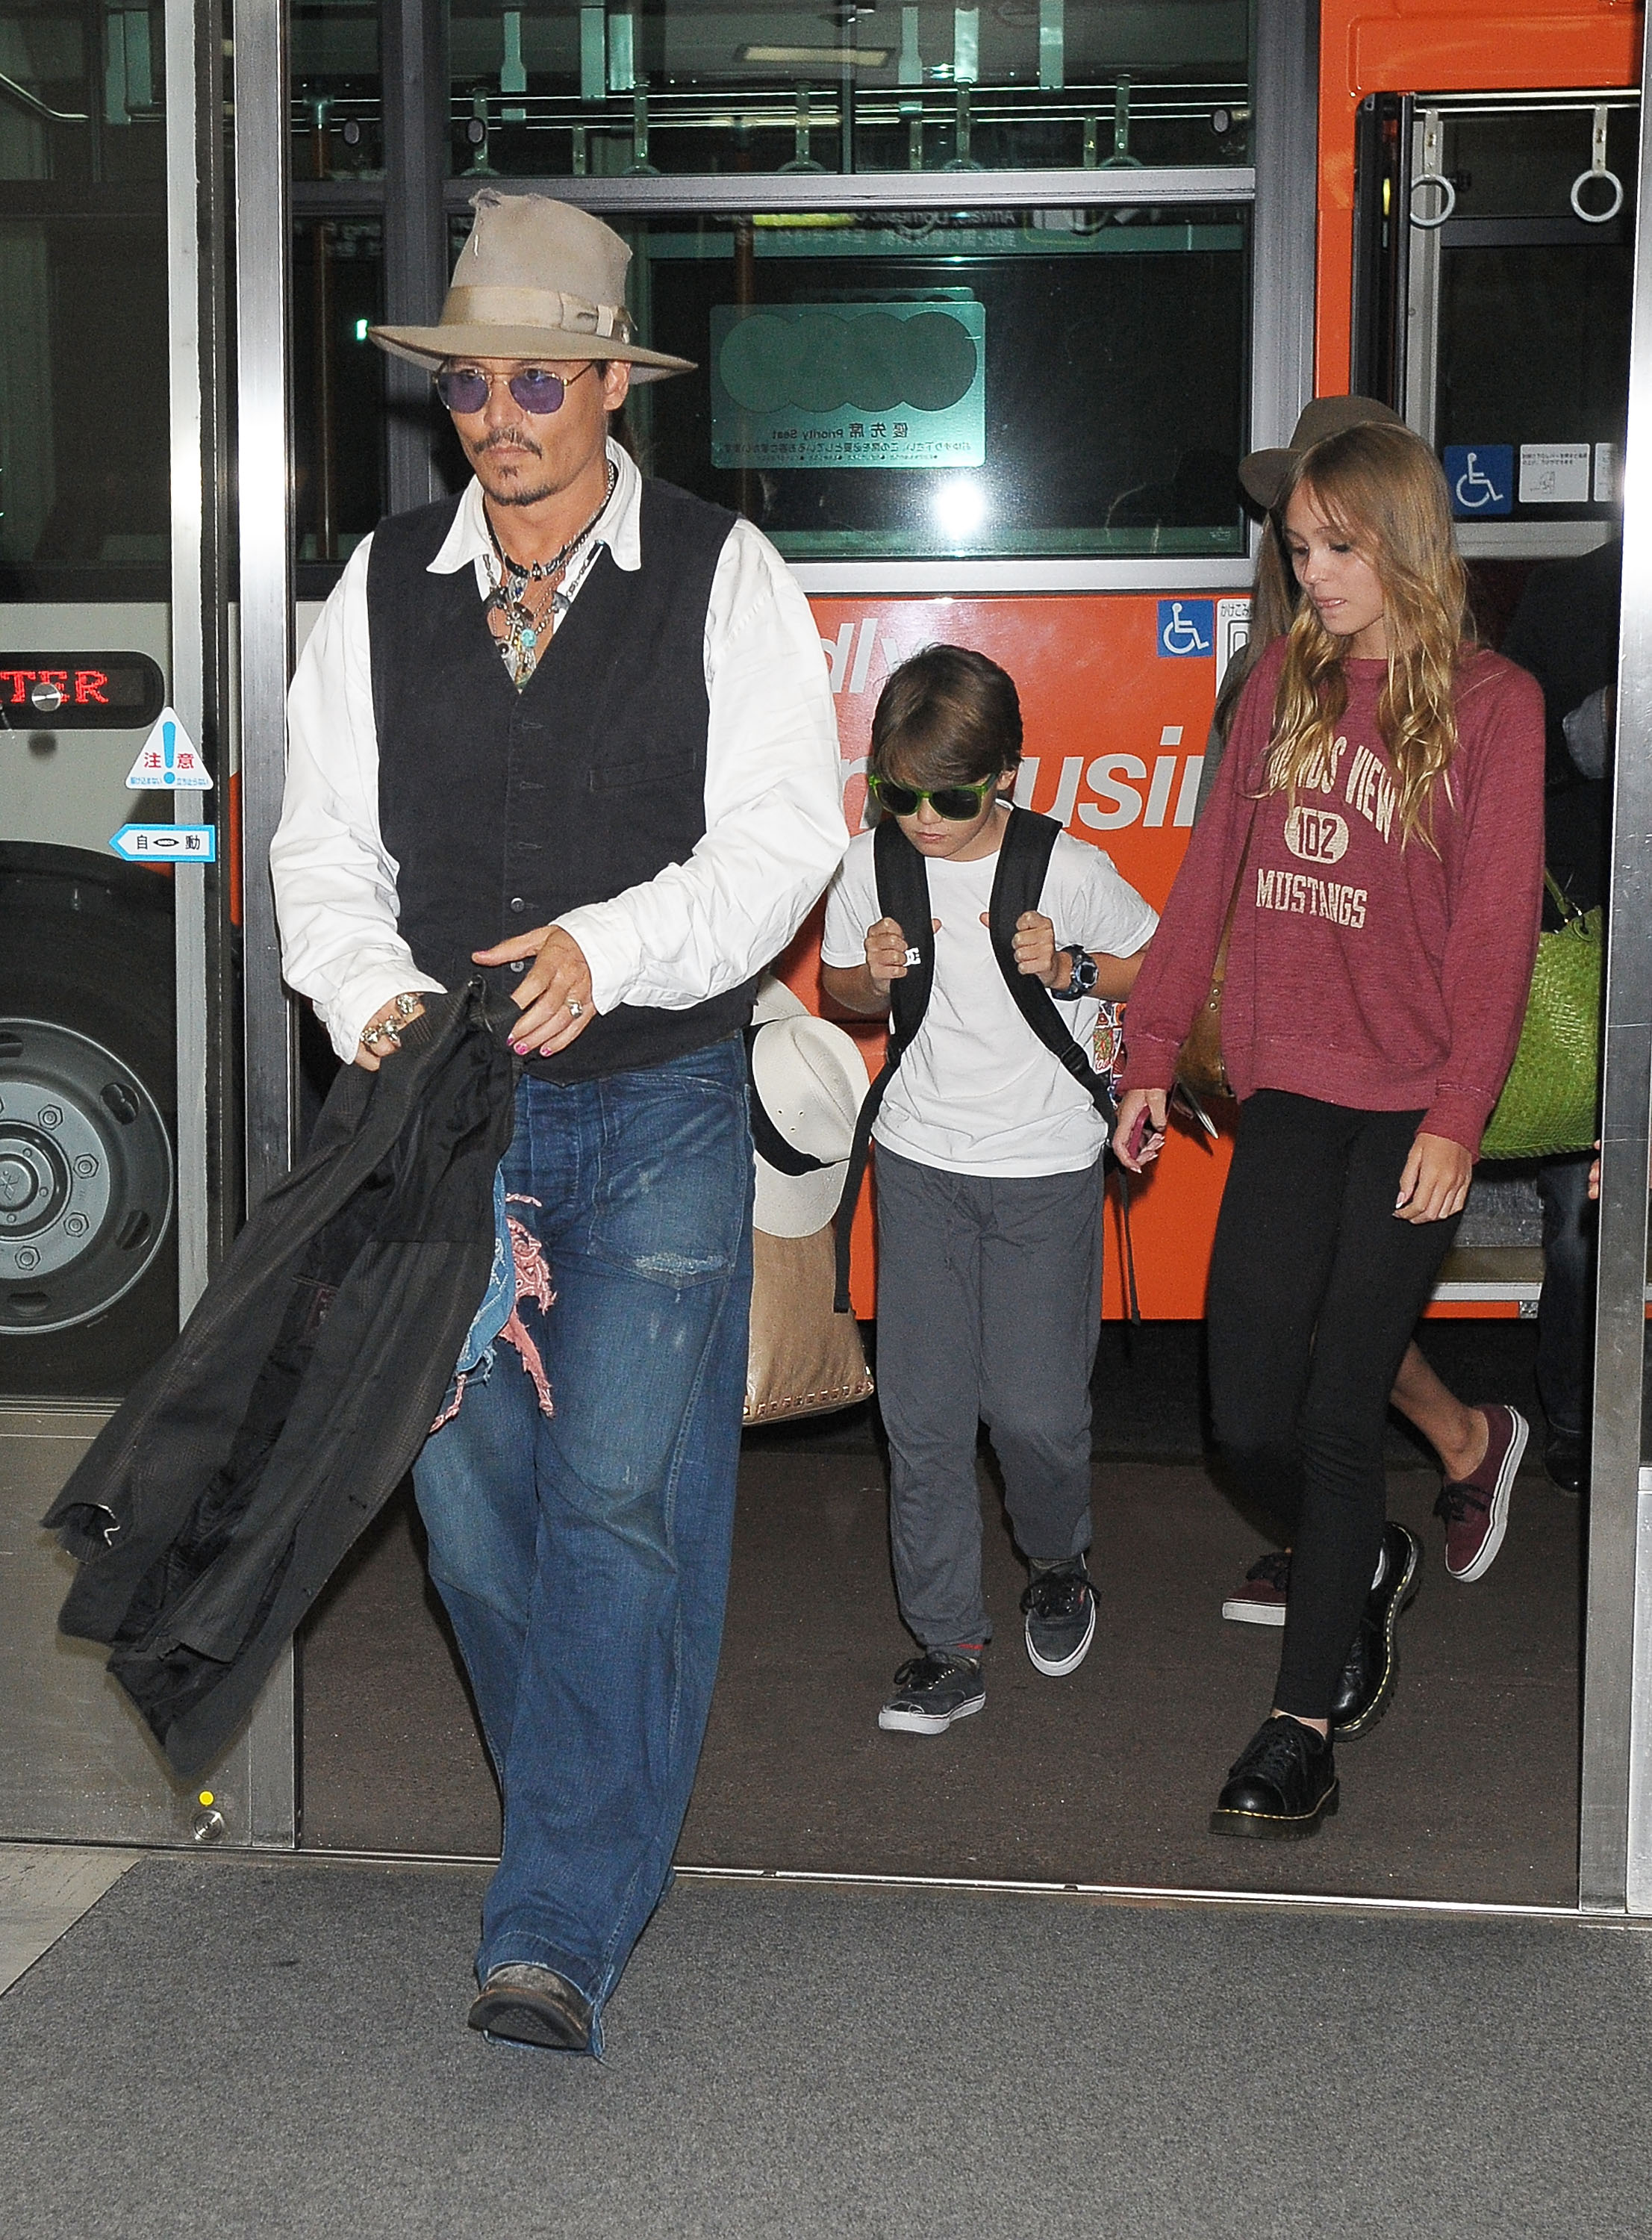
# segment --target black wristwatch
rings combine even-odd
[[[1059,952],[1067,955],[1071,961],[1071,971],[1067,987],[1061,989],[1051,988],[1049,992],[1056,1001],[1074,1002],[1094,992],[1099,978],[1099,968],[1093,956],[1079,944],[1068,944]]]

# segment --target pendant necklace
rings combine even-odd
[[[486,557],[490,593],[487,610],[490,630],[500,644],[501,654],[517,689],[522,689],[532,675],[540,654],[542,638],[554,633],[556,624],[571,604],[571,598],[559,587],[571,560],[589,538],[612,499],[617,483],[617,470],[611,459],[608,463],[604,497],[587,523],[549,560],[523,564],[505,553],[484,507],[492,552]]]

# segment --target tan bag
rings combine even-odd
[[[874,1385],[854,1317],[834,1313],[835,1266],[834,1231],[829,1225],[807,1236],[785,1238],[754,1230],[754,1277],[744,1423],[756,1425],[849,1407],[870,1396]]]
[[[1255,803],[1212,969],[1209,993],[1180,1048],[1175,1075],[1202,1105],[1216,1098],[1234,1099],[1234,1093],[1222,1056],[1221,1032],[1222,1004],[1232,930],[1255,832],[1256,809]]]

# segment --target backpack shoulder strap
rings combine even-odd
[[[848,1312],[851,1230],[869,1154],[870,1132],[889,1081],[923,1024],[933,985],[935,948],[927,873],[922,855],[909,843],[893,817],[883,818],[874,830],[873,853],[879,912],[900,923],[907,943],[907,971],[891,984],[891,1029],[888,1052],[883,1070],[870,1084],[857,1117],[844,1183],[836,1217],[836,1312]]]
[[[999,854],[989,908],[989,930],[995,957],[1011,996],[1030,1030],[1091,1098],[1110,1136],[1117,1120],[1116,1108],[1108,1083],[1095,1070],[1061,1017],[1049,991],[1031,976],[1020,973],[1014,958],[1013,940],[1018,918],[1026,911],[1038,907],[1047,871],[1061,829],[1054,818],[1012,807]],[[1131,1321],[1140,1323],[1130,1227],[1129,1175],[1122,1166],[1117,1168],[1125,1256],[1126,1296]]]
[[[1061,1017],[1049,993],[1035,977],[1019,971],[1013,953],[1013,938],[1019,917],[1038,906],[1047,870],[1061,829],[1053,818],[1013,808],[1001,847],[989,908],[989,930],[996,959],[1016,1005],[1037,1038],[1089,1096],[1110,1131],[1117,1114],[1108,1084],[1097,1075]]]
[[[908,948],[906,976],[891,984],[892,1036],[889,1071],[892,1071],[920,1029],[932,993],[935,948],[927,871],[923,856],[909,843],[893,817],[884,817],[875,829],[873,851],[878,903],[882,915],[896,919],[903,930]]]

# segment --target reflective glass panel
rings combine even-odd
[[[708,7],[696,0],[656,0],[634,10],[594,5],[499,6],[491,0],[450,0],[453,170],[469,175],[909,171],[1249,163],[1249,8],[1245,0],[1171,0],[1171,4],[1116,4],[1116,0],[989,0],[970,6],[919,3],[821,9],[813,0],[767,0]]]
[[[299,0],[289,9],[294,177],[303,179],[327,179],[382,174],[383,165],[378,8],[372,0]]]
[[[694,374],[633,389],[630,419],[650,471],[746,512],[792,557],[1237,554],[1244,543],[1235,475],[1245,429],[1248,213],[1236,210],[1064,210],[656,218],[626,228],[635,249],[630,300],[645,339],[696,360]]]
[[[383,315],[383,228],[381,221],[333,218],[296,223],[293,237],[292,338],[295,406],[295,510],[297,557],[301,563],[343,562],[385,511],[383,359],[368,338],[369,327]]]
[[[1442,247],[1440,277],[1436,442],[1442,450],[1459,517],[1546,521],[1611,517],[1619,495],[1621,448],[1626,411],[1632,249],[1627,239],[1618,243]]]

